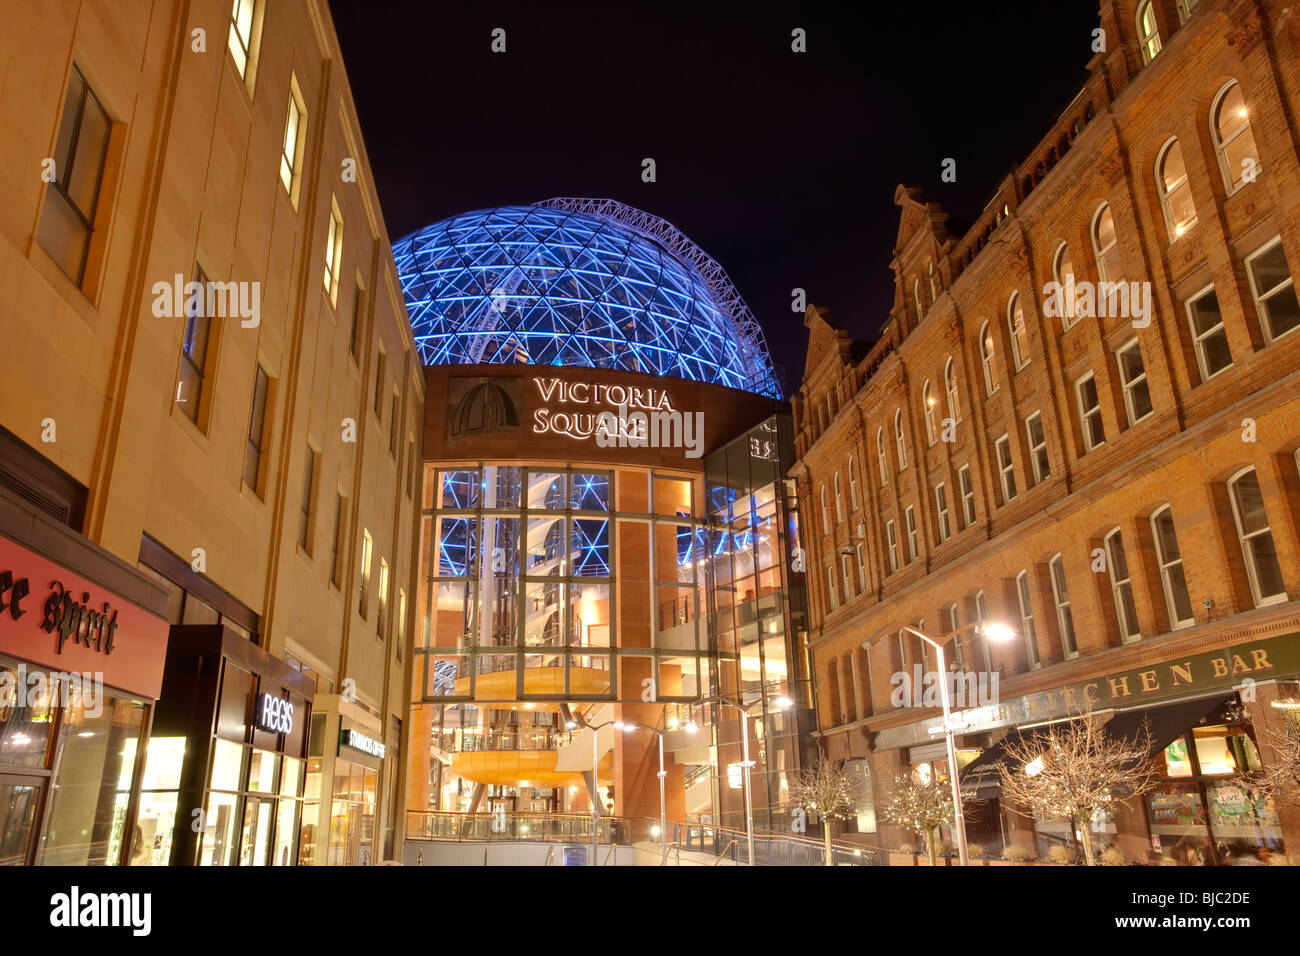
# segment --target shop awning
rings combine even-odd
[[[1019,762],[1011,760],[1007,752],[1007,746],[1039,736],[1046,731],[1046,726],[1013,730],[960,771],[959,782],[962,799],[991,799],[1001,796],[1001,778],[999,768],[1005,763],[1012,772],[1019,768]]]
[[[1220,708],[1231,695],[1226,694],[1176,702],[1160,706],[1125,711],[1112,716],[1105,726],[1106,734],[1112,738],[1139,741],[1145,736],[1144,730],[1150,734],[1149,745],[1143,753],[1134,753],[1127,763],[1136,764],[1159,753],[1208,714]]]
[[[1217,695],[1148,708],[1139,708],[1112,715],[1105,725],[1105,732],[1110,737],[1138,742],[1144,737],[1144,726],[1150,735],[1149,745],[1131,754],[1127,762],[1135,764],[1148,759],[1163,750],[1178,737],[1208,714],[1219,708],[1232,695]],[[963,799],[989,799],[1001,796],[1001,779],[999,767],[1005,764],[1012,773],[1019,768],[1019,763],[1011,761],[1007,753],[1008,746],[1046,734],[1050,728],[1067,722],[1056,723],[1014,730],[960,771],[960,788]]]

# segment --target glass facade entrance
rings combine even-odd
[[[619,815],[632,805],[657,816],[657,783],[630,792],[626,773],[621,781],[612,751],[629,747],[653,761],[654,740],[594,735],[583,725],[627,721],[665,732],[666,800],[679,817],[743,829],[743,790],[731,788],[728,767],[742,761],[741,721],[735,709],[696,703],[717,695],[747,707],[757,823],[762,828],[784,825],[774,807],[784,802],[790,778],[803,762],[801,734],[811,729],[812,693],[808,673],[802,572],[792,570],[799,532],[794,484],[782,476],[790,454],[788,421],[779,415],[704,458],[702,472],[640,467],[484,462],[426,466],[413,686],[414,747],[407,808],[415,814],[585,813],[592,807],[592,763],[602,803]],[[411,820],[410,835],[439,829],[436,820]],[[693,724],[705,729],[693,738],[676,733]]]

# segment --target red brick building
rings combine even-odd
[[[935,665],[920,641],[895,635],[904,623],[941,636],[980,619],[1002,621],[1017,633],[1012,643],[986,646],[969,628],[946,647],[967,674],[997,675],[996,704],[982,698],[960,716],[969,725],[956,742],[962,767],[1017,729],[1067,717],[1081,708],[1150,720],[1164,779],[1156,792],[1093,821],[1094,835],[1134,859],[1218,862],[1266,850],[1300,855],[1300,814],[1295,793],[1266,800],[1237,775],[1269,768],[1289,710],[1276,706],[1300,698],[1300,310],[1293,283],[1300,265],[1300,148],[1291,117],[1300,105],[1300,25],[1283,2],[1243,0],[1103,0],[1086,85],[968,229],[952,230],[940,205],[900,185],[894,301],[875,344],[854,343],[820,307],[808,309],[809,347],[802,388],[795,397],[797,476],[804,510],[821,744],[832,759],[866,760],[877,805],[898,771],[923,764],[947,774],[936,708],[894,706],[895,675]],[[1046,846],[1074,838],[1064,821],[1033,820],[1004,805],[993,783],[967,784],[970,839],[996,852],[1006,843]],[[857,823],[864,839],[889,848],[911,838],[865,805]]]

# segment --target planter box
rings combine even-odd
[[[918,856],[915,854],[906,854],[892,851],[888,853],[888,866],[914,866],[918,865]]]

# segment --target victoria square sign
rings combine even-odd
[[[532,378],[542,404],[533,411],[533,434],[554,434],[580,441],[593,439],[601,448],[624,447],[684,448],[687,459],[702,456],[703,434],[703,412],[683,412],[675,408],[666,390],[658,388],[587,382],[570,382],[557,378]]]

